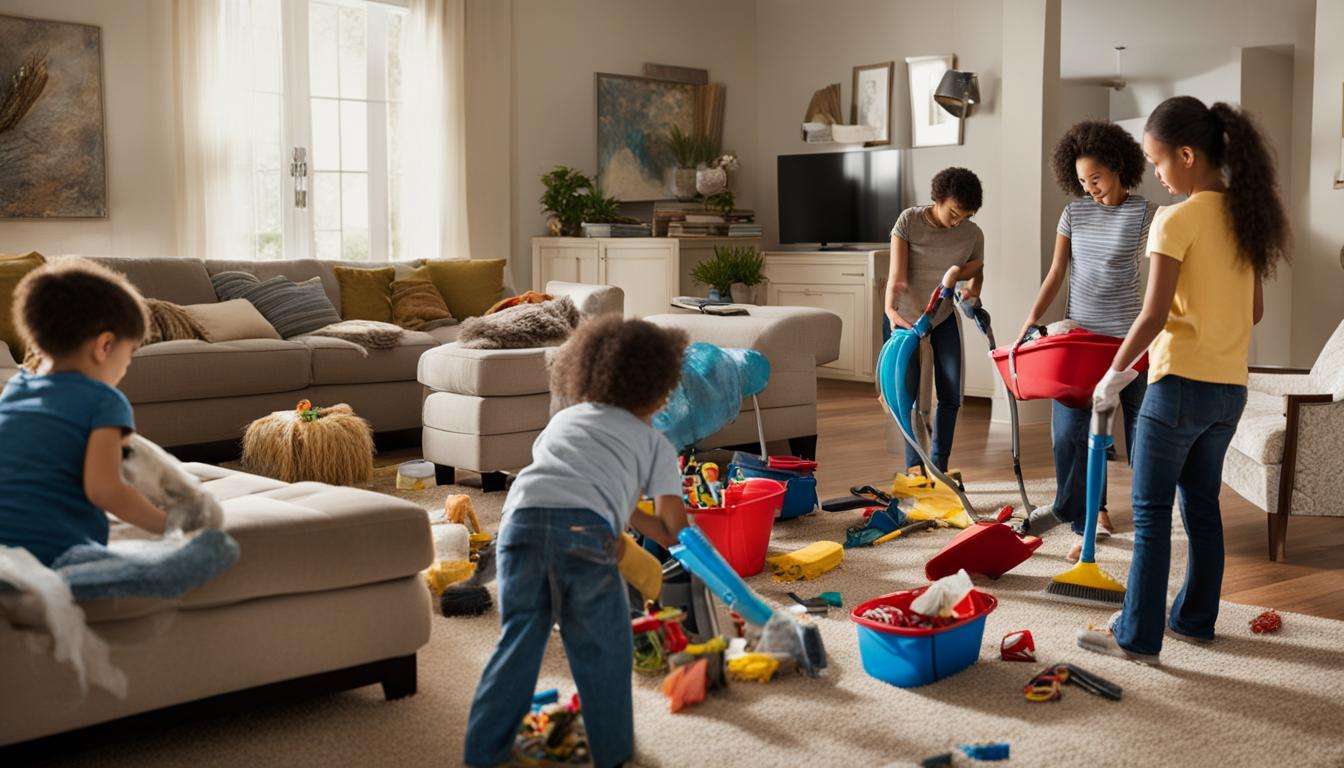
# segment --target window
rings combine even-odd
[[[393,230],[398,178],[396,172],[396,101],[400,78],[400,34],[404,10],[384,3],[353,0],[252,0],[253,61],[252,94],[252,255],[257,258],[396,259],[400,241]],[[306,159],[306,199],[300,203],[290,161]],[[294,34],[285,34],[284,24],[294,24]]]

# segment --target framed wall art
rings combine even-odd
[[[911,137],[913,147],[924,147],[960,144],[959,133],[960,119],[944,110],[933,98],[945,71],[954,68],[955,59],[953,55],[906,57],[908,71],[912,130]]]

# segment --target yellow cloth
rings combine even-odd
[[[482,529],[470,498],[464,494],[449,494],[445,500],[445,521],[452,523],[457,523],[465,525],[470,533],[475,534],[481,533]]]
[[[476,567],[475,563],[466,560],[448,561],[439,560],[433,563],[423,574],[429,589],[435,597],[441,596],[446,588],[451,585],[465,580],[473,575]]]
[[[970,526],[973,522],[963,507],[958,496],[951,488],[941,483],[935,483],[928,478],[921,476],[898,473],[893,480],[892,490],[893,496],[915,499],[914,508],[906,512],[906,519],[911,522],[926,520],[942,521],[955,528],[962,529]]]
[[[840,543],[832,541],[818,541],[792,552],[767,558],[767,563],[771,566],[775,580],[784,581],[806,580],[816,578],[839,565],[843,558],[843,547]]]
[[[340,289],[340,312],[342,320],[367,320],[391,323],[393,319],[391,299],[392,295],[392,283],[396,273],[394,267],[374,268],[359,268],[336,266],[333,270]]]
[[[458,319],[482,315],[504,295],[504,271],[506,263],[503,259],[434,259],[428,261],[409,276],[413,279],[429,279],[443,299],[451,314]]]
[[[769,682],[779,665],[779,660],[767,654],[755,653],[746,653],[727,660],[726,665],[729,678],[737,681],[756,682]]]
[[[37,251],[22,255],[0,254],[0,340],[6,344],[15,360],[23,360],[25,356],[25,346],[19,337],[18,331],[13,319],[13,296],[15,289],[22,278],[45,262],[44,258]]]
[[[1146,248],[1181,262],[1175,294],[1166,323],[1149,348],[1149,383],[1153,383],[1170,374],[1202,382],[1246,385],[1248,381],[1248,353],[1252,330],[1255,277],[1253,268],[1240,254],[1223,193],[1205,191],[1156,212]]]
[[[657,600],[661,594],[662,580],[662,568],[657,558],[642,547],[627,533],[621,533],[624,544],[624,550],[618,564],[618,568],[624,579],[636,588],[646,600]]]

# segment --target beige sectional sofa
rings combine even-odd
[[[221,577],[175,601],[143,599],[103,600],[82,604],[89,621],[112,648],[111,661],[126,674],[130,685],[125,700],[96,688],[81,696],[72,671],[53,660],[32,631],[0,622],[0,675],[6,695],[0,696],[0,746],[22,743],[18,763],[0,749],[0,763],[22,764],[25,754],[64,750],[82,742],[120,733],[137,721],[145,726],[196,711],[206,713],[249,708],[278,698],[309,695],[380,683],[389,699],[416,692],[416,653],[429,639],[431,614],[429,595],[420,573],[434,555],[427,515],[421,507],[380,493],[313,483],[291,484],[202,464],[187,465],[223,503],[224,527],[240,544],[241,560]],[[112,539],[133,535],[127,526],[116,525]]]

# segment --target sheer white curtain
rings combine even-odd
[[[174,86],[176,101],[175,127],[177,140],[176,187],[181,210],[178,219],[178,254],[201,258],[236,258],[252,256],[249,240],[252,228],[253,193],[251,179],[250,85],[252,53],[250,0],[172,0]]]
[[[403,34],[403,110],[400,122],[401,201],[398,211],[404,258],[470,258],[466,179],[465,77],[464,70],[465,32],[465,0],[411,0]]]

